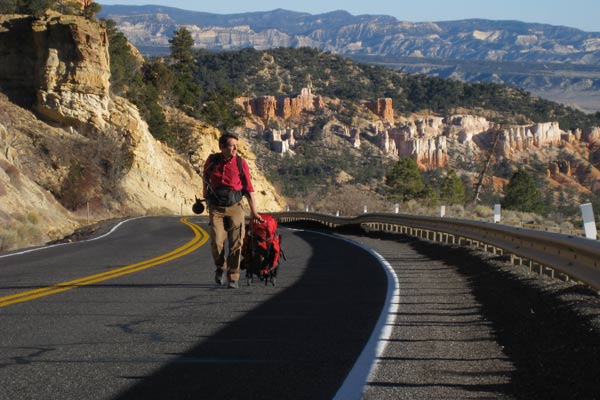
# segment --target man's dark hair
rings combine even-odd
[[[219,138],[219,147],[223,147],[227,144],[227,140],[230,138],[235,138],[233,139],[239,140],[239,138],[237,134],[226,132],[227,133],[223,133]]]

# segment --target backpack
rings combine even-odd
[[[236,191],[224,186],[223,187],[213,188],[210,185],[210,176],[214,167],[221,161],[222,153],[214,153],[209,156],[210,161],[211,161],[203,176],[203,181],[209,186],[207,199],[209,203],[221,207],[228,207],[233,205],[242,200],[244,194],[247,193],[247,185],[246,178],[243,172],[242,160],[241,156],[236,156],[238,171],[242,185],[243,186],[241,191]]]
[[[281,247],[281,235],[277,232],[278,224],[275,218],[267,214],[260,214],[264,222],[257,222],[251,220],[245,235],[242,248],[242,269],[246,269],[246,275],[248,279],[248,284],[251,283],[253,275],[257,275],[260,279],[265,281],[265,285],[271,283],[274,287],[279,263],[281,256],[285,261],[285,256]]]

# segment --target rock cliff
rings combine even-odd
[[[100,25],[80,17],[48,14],[40,18],[16,15],[0,15],[0,89],[9,96],[0,98],[0,134],[2,138],[0,157],[0,196],[2,228],[0,238],[9,238],[28,216],[43,223],[36,237],[40,240],[56,239],[79,225],[96,219],[149,213],[190,214],[195,195],[200,195],[201,179],[195,171],[210,152],[217,150],[218,131],[214,128],[191,122],[197,150],[186,159],[152,137],[137,108],[126,100],[110,93],[110,71],[106,32]],[[251,165],[260,211],[282,210],[284,202],[255,166],[254,157],[248,146],[242,145],[240,151]],[[8,247],[6,239],[0,250]]]
[[[40,114],[53,122],[75,126],[88,125],[101,128],[109,116],[109,86],[110,71],[106,32],[95,23],[80,17],[50,13],[42,18],[35,18],[28,16],[12,16],[0,15],[0,51],[4,67],[0,74],[0,82],[8,95],[20,105],[30,106]]]

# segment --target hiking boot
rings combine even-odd
[[[221,271],[219,271],[215,273],[215,282],[220,286],[224,285],[225,282],[223,272]]]
[[[238,281],[230,281],[228,285],[228,288],[233,289],[237,289],[239,288]]]

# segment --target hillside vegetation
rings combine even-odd
[[[395,196],[384,178],[395,165],[396,161],[384,156],[374,143],[364,140],[360,150],[352,148],[348,142],[324,129],[331,120],[349,126],[363,118],[359,105],[380,98],[392,98],[396,116],[401,118],[416,114],[445,116],[454,113],[465,113],[482,116],[501,125],[518,125],[552,121],[558,121],[562,130],[583,130],[600,125],[600,113],[591,114],[533,96],[525,91],[494,83],[467,83],[449,79],[407,74],[384,67],[355,62],[345,57],[308,48],[280,48],[261,51],[250,49],[224,52],[196,51],[195,56],[198,69],[195,77],[203,92],[217,92],[246,97],[297,95],[303,87],[311,87],[313,93],[335,100],[325,110],[314,113],[295,125],[308,131],[292,156],[281,157],[271,152],[262,140],[255,141],[259,162],[283,193],[303,206],[315,204],[325,208],[340,207],[340,191],[344,189],[355,204],[353,213],[362,212],[362,204],[370,204],[369,209],[388,209]],[[547,167],[542,157],[533,157],[526,167],[536,184],[538,192],[546,194],[535,211],[544,215],[553,214],[560,218],[578,215],[578,202],[587,201],[598,202],[597,196],[575,193],[573,188],[559,187],[548,193]],[[411,198],[421,198],[421,204],[435,206],[442,195],[448,170],[421,171],[425,187]],[[462,164],[452,163],[463,179],[465,193],[461,197],[468,205],[475,196],[472,172],[483,170],[485,159],[475,155]],[[505,159],[492,159],[489,174],[508,182],[521,166],[517,162]],[[502,189],[488,179],[481,198],[484,203],[501,202]],[[267,126],[278,128],[291,123],[284,121],[267,121]],[[577,158],[567,150],[557,156],[559,160]],[[599,167],[598,160],[592,152],[589,160]],[[367,190],[372,196],[368,199],[358,195]],[[351,177],[340,184],[340,174]],[[263,139],[261,135],[250,136],[256,139]],[[350,187],[359,189],[351,192]]]
[[[197,51],[198,72],[197,78],[202,87],[208,91],[227,88],[246,96],[275,95],[296,95],[302,87],[312,86],[314,92],[324,96],[354,102],[388,97],[393,99],[395,111],[401,115],[427,110],[442,115],[459,108],[468,109],[475,114],[483,114],[500,123],[519,124],[531,122],[558,121],[563,129],[583,129],[600,124],[600,112],[588,114],[570,107],[536,97],[525,91],[494,83],[467,83],[455,80],[419,75],[406,74],[392,69],[365,63],[357,63],[348,58],[309,48],[280,48],[264,51],[249,49],[227,52]]]
[[[284,47],[310,47],[342,55],[373,64],[379,64],[413,73],[419,73],[470,82],[495,82],[527,90],[543,98],[575,106],[592,112],[600,111],[600,69],[597,64],[600,59],[600,33],[587,32],[571,27],[513,21],[471,19],[437,22],[419,22],[401,21],[391,16],[379,15],[354,15],[342,10],[315,15],[281,9],[258,12],[220,15],[162,6],[106,6],[102,8],[100,16],[113,19],[131,42],[145,55],[168,55],[171,33],[183,26],[190,30],[196,48],[220,51],[247,48],[264,49]]]

